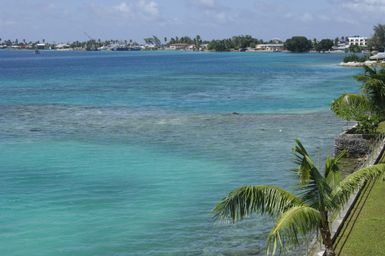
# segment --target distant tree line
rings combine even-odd
[[[286,49],[293,52],[307,52],[311,50],[312,48],[312,42],[305,37],[303,36],[295,36],[291,38],[286,40],[285,44],[284,44]]]
[[[263,41],[265,40],[257,39],[250,35],[240,35],[225,39],[216,39],[209,41],[203,41],[200,35],[196,35],[195,37],[184,36],[178,37],[178,36],[169,38],[165,37],[162,40],[156,36],[149,37],[144,39],[145,44],[150,45],[156,48],[163,48],[175,44],[185,44],[194,45],[196,49],[201,49],[203,43],[210,51],[229,51],[233,50],[242,51],[248,48],[255,48],[257,44],[270,43],[283,43],[286,50],[293,52],[307,52],[311,50],[321,52],[330,51],[334,46],[336,47],[341,43],[346,43],[348,39],[347,35],[340,38],[330,39],[323,39],[319,41],[316,39],[311,40],[303,36],[294,36],[288,39],[284,42],[277,40]],[[138,46],[139,44],[130,40],[107,40],[103,41],[99,39],[90,39],[86,41],[74,41],[68,44],[70,48],[79,49],[94,50],[103,46],[117,44],[129,46]],[[374,34],[368,41],[368,46],[365,48],[371,51],[374,50],[382,52],[385,50],[385,24],[378,24],[373,27]],[[0,37],[0,45],[25,47],[26,46],[33,47],[40,43],[45,43],[47,48],[54,48],[55,44],[45,42],[45,39],[33,42],[25,39],[7,40],[2,40]],[[362,51],[363,47],[358,45],[351,45],[348,49],[349,52],[354,53],[358,53]]]
[[[263,43],[263,40],[256,39],[249,35],[244,35],[246,36],[240,35],[242,36],[234,36],[231,38],[219,40],[213,40],[209,42],[207,46],[208,50],[221,51],[228,51],[232,49],[237,50],[244,50],[250,47],[251,48],[255,48],[257,44]]]
[[[173,38],[173,36],[167,43],[167,38],[164,39],[167,46],[174,44],[185,44],[194,45],[198,50],[204,42],[203,40],[202,40],[200,35],[197,35],[193,38],[192,38],[188,36],[177,37]]]
[[[330,51],[334,46],[338,46],[339,42],[347,43],[348,37],[335,38],[334,41],[330,39],[323,39],[319,41],[315,39],[312,41],[303,36],[295,36],[285,41],[285,48],[290,51],[295,52],[307,52],[313,50],[320,52]],[[365,48],[371,51],[375,50],[380,52],[384,52],[385,48],[385,24],[378,24],[373,27],[373,36],[368,40],[368,44]],[[351,45],[348,49],[349,52],[354,53],[360,53],[364,48],[358,45]]]

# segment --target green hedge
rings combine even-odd
[[[369,59],[369,56],[367,55],[359,56],[355,54],[351,54],[346,56],[345,56],[343,60],[344,63],[351,62],[364,62]]]

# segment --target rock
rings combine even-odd
[[[356,158],[360,158],[365,156],[369,154],[372,150],[373,145],[375,144],[378,139],[378,135],[357,134],[353,134],[348,132],[341,133],[335,140],[335,155],[339,154],[341,151],[346,150],[347,157]]]
[[[338,64],[340,65],[339,66],[354,67],[362,67],[366,64],[363,62],[342,62]]]
[[[364,62],[345,62],[347,63],[343,62],[339,63],[339,66],[352,67],[358,67],[369,66],[373,66],[378,65],[378,62],[376,61],[372,61],[368,60]]]

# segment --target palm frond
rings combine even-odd
[[[375,67],[367,66],[369,65],[364,65],[364,71],[365,69],[364,73],[368,75],[373,75],[377,74],[377,69]]]
[[[383,74],[381,78],[372,78],[367,80],[363,86],[363,92],[367,95],[369,100],[371,104],[371,106],[375,113],[382,115],[384,114],[385,102],[385,77]]]
[[[219,202],[213,210],[215,219],[224,220],[228,220],[230,219],[234,222],[242,219],[255,213],[267,214],[271,216],[277,216],[288,209],[294,206],[304,205],[302,200],[293,194],[283,189],[273,186],[242,186],[229,193],[221,202]]]
[[[278,248],[276,247],[282,248],[291,245],[297,246],[300,245],[301,239],[305,235],[310,232],[314,231],[318,229],[321,221],[321,215],[318,210],[308,206],[296,206],[291,208],[281,215],[272,229],[269,235],[268,240],[268,254],[271,249],[273,256]]]
[[[325,178],[323,177],[315,166],[312,160],[308,154],[306,150],[300,141],[296,139],[296,145],[293,150],[296,158],[295,162],[298,164],[298,168],[293,170],[298,174],[300,181],[301,197],[304,202],[310,206],[319,209],[331,203],[330,194],[332,190],[329,186]]]
[[[301,142],[297,139],[296,140],[296,144],[293,150],[295,156],[295,160],[293,161],[299,166],[292,171],[294,171],[298,174],[300,183],[301,185],[305,185],[309,183],[311,179],[311,169],[315,167],[315,166],[312,160],[304,147]]]
[[[381,66],[376,65],[376,66],[369,67],[371,66],[365,66],[364,69],[364,74],[360,76],[365,76],[367,78],[361,81],[366,81],[373,78],[376,79],[382,79],[384,78],[385,70],[385,65],[383,64],[379,65]],[[360,75],[358,75],[359,78]]]
[[[363,86],[363,92],[369,95],[369,96],[375,93],[379,95],[377,96],[381,96],[384,97],[385,95],[385,90],[384,92],[385,86],[385,84],[383,80],[381,80],[385,78],[384,77],[381,79],[377,79],[373,78],[367,81]]]
[[[354,78],[358,81],[362,81],[364,82],[373,77],[377,75],[377,69],[373,67],[367,66],[369,65],[364,65],[363,68],[364,68],[364,72],[363,74],[354,76]]]
[[[355,121],[360,120],[364,117],[370,114],[370,105],[367,97],[363,95],[355,94],[343,94],[332,102],[331,106],[331,110],[339,117],[348,121],[354,120]]]
[[[333,191],[332,194],[333,200],[335,204],[338,208],[342,207],[349,199],[351,195],[361,187],[364,182],[370,181],[375,179],[385,173],[385,164],[380,164],[368,167],[359,170],[349,175],[343,180],[340,183]]]
[[[333,158],[328,157],[326,160],[324,177],[326,178],[327,182],[332,189],[334,189],[340,182],[342,180],[341,173],[339,166],[339,162],[346,153],[346,151],[343,151],[335,157]]]

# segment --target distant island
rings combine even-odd
[[[374,28],[374,35],[370,38],[362,36],[344,36],[333,39],[327,39],[317,40],[315,37],[312,41],[304,36],[294,36],[284,41],[279,39],[274,39],[267,41],[255,38],[250,35],[240,35],[225,39],[204,40],[198,35],[194,37],[185,36],[160,39],[156,36],[145,38],[141,44],[132,40],[107,40],[95,39],[85,33],[89,40],[68,42],[62,43],[48,42],[44,39],[40,41],[31,42],[25,39],[19,40],[2,40],[0,37],[0,49],[15,49],[44,50],[53,50],[68,51],[72,50],[79,51],[131,51],[154,50],[196,51],[212,51],[227,52],[225,51],[250,52],[260,51],[263,52],[280,52],[284,51],[295,52],[343,52],[358,53],[365,52],[369,53],[375,50],[380,52],[384,52],[385,38],[385,25],[377,24]]]
[[[285,41],[278,39],[274,39],[267,41],[255,38],[249,35],[234,36],[226,39],[202,40],[198,34],[194,39],[188,36],[169,38],[164,38],[161,40],[156,36],[145,38],[143,43],[138,43],[131,40],[105,40],[88,38],[90,40],[82,41],[77,41],[62,43],[48,42],[44,39],[40,41],[14,40],[0,40],[0,49],[18,49],[41,50],[78,51],[125,51],[158,50],[193,51],[225,51],[252,52],[256,51],[265,52],[280,52],[284,51],[299,52],[359,52],[367,49],[368,41],[368,37],[348,36],[344,36],[333,39],[310,40],[303,36],[295,36]]]

